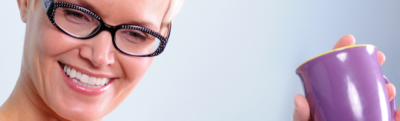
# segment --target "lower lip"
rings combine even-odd
[[[69,87],[77,92],[87,95],[93,95],[91,96],[99,95],[103,93],[112,85],[113,81],[113,79],[112,79],[107,83],[108,84],[104,86],[99,88],[91,88],[85,87],[75,83],[66,75],[61,66],[59,67],[61,67],[61,71],[64,79],[66,83]]]

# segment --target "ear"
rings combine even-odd
[[[28,0],[17,0],[19,9],[20,11],[20,15],[23,22],[26,23],[28,10],[28,3],[27,5],[28,1],[27,3]]]

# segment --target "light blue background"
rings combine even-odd
[[[347,34],[353,34],[359,44],[373,44],[386,54],[387,61],[382,67],[383,71],[393,84],[400,88],[400,55],[400,1],[382,1],[368,2],[360,0],[347,1],[343,0],[329,1],[309,1],[305,2],[282,0],[186,0],[181,12],[175,20],[170,41],[164,53],[157,57],[144,78],[127,99],[114,111],[104,118],[105,121],[227,121],[291,121],[294,107],[293,96],[303,92],[299,78],[293,73],[297,66],[307,59],[331,49],[340,37]],[[0,87],[0,103],[4,102],[12,91],[19,73],[21,60],[25,26],[20,19],[16,0],[1,1],[0,8],[0,35],[3,42],[0,46],[0,75],[3,81]],[[397,96],[397,104],[400,104],[400,96]]]

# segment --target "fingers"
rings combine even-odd
[[[400,110],[398,109],[395,113],[395,121],[400,121]]]
[[[310,119],[310,110],[309,105],[306,99],[303,95],[299,94],[297,94],[294,98],[295,108],[296,106],[293,116],[293,120],[296,121],[309,121]]]
[[[387,92],[388,92],[388,96],[390,101],[396,96],[396,90],[394,85],[392,84],[386,84]]]
[[[378,51],[377,54],[380,65],[381,65],[385,62],[386,58],[384,54],[382,53],[384,52]]]
[[[355,40],[354,36],[349,34],[350,35],[346,35],[339,39],[339,40],[335,45],[333,49],[342,48],[340,47],[350,46],[355,44]],[[377,54],[380,65],[381,65],[385,62],[386,58],[384,54],[380,51],[378,51]]]
[[[294,97],[295,108],[296,107],[294,112],[293,115],[293,121],[309,121],[310,119],[310,110],[309,105],[306,99],[303,95],[299,94]],[[393,84],[386,84],[387,92],[388,92],[389,100],[391,100],[395,97],[396,93],[396,90]],[[396,113],[395,121],[400,121],[400,112],[399,109]]]
[[[344,36],[340,39],[339,40],[335,45],[333,49],[339,48],[347,46],[354,45],[355,43],[355,39],[353,35],[346,35]]]

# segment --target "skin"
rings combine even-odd
[[[126,98],[139,82],[152,62],[153,57],[134,57],[123,54],[113,47],[111,35],[108,31],[104,31],[91,39],[83,40],[73,38],[65,34],[52,25],[47,17],[41,0],[17,0],[22,21],[26,24],[26,34],[20,75],[13,91],[9,98],[0,108],[0,120],[27,120],[32,121],[55,120],[94,121],[99,120],[114,109]],[[163,25],[162,21],[170,2],[169,0],[61,0],[56,0],[74,4],[88,8],[101,16],[105,23],[113,26],[123,24],[133,24],[142,26],[157,31],[161,30]],[[61,68],[58,62],[75,66],[92,73],[106,75],[116,79],[111,87],[105,92],[99,95],[91,96],[76,92],[66,85],[63,79]]]
[[[295,109],[293,115],[293,121],[311,121],[310,114],[310,110],[309,105],[306,99],[303,95],[299,94],[298,94],[294,97]],[[345,35],[347,36],[343,36],[336,44],[333,49],[353,45],[355,44],[355,40],[354,36],[350,35]],[[395,88],[393,84],[387,84],[386,86],[390,101],[391,100],[395,97],[396,93]],[[377,54],[380,65],[381,65],[384,63],[386,59],[384,55],[380,50]],[[396,112],[395,121],[400,121],[400,112],[398,109]]]
[[[21,71],[16,85],[12,93],[6,102],[0,107],[0,120],[21,120],[40,121],[47,120],[51,121],[64,120],[99,120],[118,106],[130,93],[138,83],[152,62],[153,58],[144,58],[128,56],[119,52],[112,46],[110,33],[105,31],[93,38],[84,41],[76,39],[64,34],[53,26],[47,18],[41,1],[27,0],[18,0],[18,4],[22,21],[26,24],[26,36],[24,44],[23,59],[21,66]],[[165,0],[97,0],[60,0],[86,7],[94,11],[102,17],[104,21],[110,25],[129,24],[141,25],[155,31],[159,31],[163,25],[161,23],[166,11],[169,1]],[[89,96],[78,93],[71,90],[62,82],[62,78],[58,62],[69,64],[79,67],[93,73],[108,75],[117,79],[111,88],[106,92],[97,96]],[[310,120],[310,112],[308,103],[304,96],[299,94],[294,97],[296,108],[293,115],[293,121],[306,121]],[[334,48],[343,47],[355,44],[354,36],[346,35],[340,39]],[[388,83],[387,88],[390,99],[393,99],[396,94],[394,86]],[[378,57],[381,64],[385,61],[384,53],[379,52]],[[396,111],[396,121],[400,121],[400,112]]]

